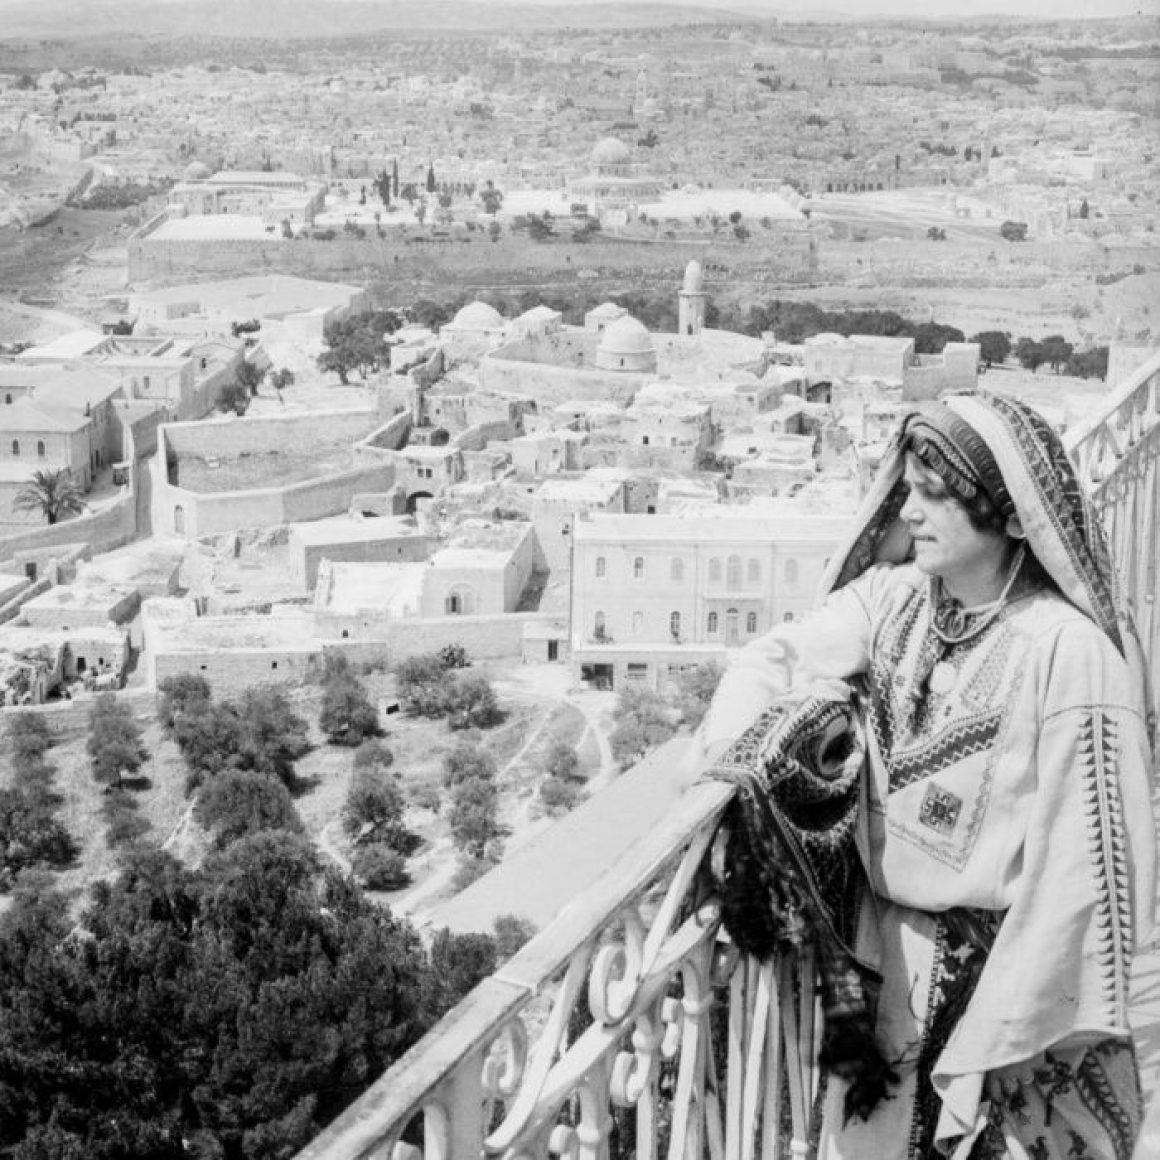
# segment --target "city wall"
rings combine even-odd
[[[150,659],[150,668],[155,686],[169,677],[189,673],[205,677],[217,698],[236,695],[252,687],[264,685],[298,685],[317,682],[321,671],[321,646],[316,642],[308,642],[305,647],[297,649],[278,649],[228,650],[212,649],[155,654]]]
[[[533,397],[541,407],[572,400],[608,401],[626,405],[632,401],[640,387],[650,376],[627,372],[612,372],[578,369],[571,367],[525,361],[516,361],[488,356],[479,363],[479,378],[481,386],[487,390]]]
[[[798,280],[810,277],[809,249],[786,237],[740,243],[718,238],[693,241],[611,239],[581,244],[559,241],[542,244],[506,236],[494,244],[480,232],[438,239],[410,227],[389,227],[384,238],[284,239],[158,240],[142,230],[129,241],[129,282],[162,285],[248,274],[283,273],[363,284],[377,279],[402,287],[417,284],[570,279],[582,270],[615,277],[657,274],[678,282],[689,259],[702,260],[711,248],[715,261],[776,272],[777,279]]]

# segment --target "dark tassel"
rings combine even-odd
[[[898,1073],[883,1056],[866,1020],[838,1018],[828,1014],[825,1022],[819,1061],[823,1067],[849,1084],[844,1100],[844,1123],[856,1116],[866,1122],[879,1103],[891,1097],[888,1087],[899,1082]]]

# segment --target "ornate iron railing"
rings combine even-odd
[[[1103,519],[1127,595],[1133,609],[1150,671],[1155,674],[1160,663],[1160,614],[1157,609],[1157,585],[1160,580],[1160,406],[1160,354],[1156,354],[1113,391],[1099,413],[1068,432],[1064,441]],[[1160,681],[1153,680],[1153,711],[1160,709]]]
[[[719,820],[734,789],[722,783],[695,785],[668,816],[508,963],[476,989],[305,1150],[297,1160],[474,1160],[479,1156],[517,1160],[606,1160],[620,1156],[648,1160],[744,1160],[773,1155],[779,1135],[791,1134],[790,1155],[804,1155],[817,1074],[798,1046],[821,1032],[812,992],[783,1005],[781,996],[798,994],[786,967],[762,964],[735,951],[722,930],[713,869]]]
[[[736,953],[722,929],[714,868],[719,823],[733,790],[724,784],[701,784],[690,789],[661,821],[510,961],[471,993],[305,1150],[297,1160],[551,1160],[660,1160],[753,1160],[807,1155],[808,1117],[818,1085],[811,1052],[800,1051],[821,1033],[813,998],[796,991],[787,967],[759,963]],[[1159,425],[1157,419],[1160,355],[1114,391],[1102,413],[1070,434],[1067,444],[1105,519],[1152,667],[1160,656],[1160,618],[1156,614]]]

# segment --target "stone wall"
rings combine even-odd
[[[302,649],[207,650],[200,652],[156,653],[150,659],[155,685],[172,676],[188,673],[205,677],[217,698],[235,696],[252,687],[264,685],[298,685],[316,682],[321,670],[321,645],[315,643]]]
[[[363,492],[384,491],[394,483],[393,469],[388,465],[362,466],[293,485],[228,493],[198,494],[170,485],[164,478],[163,458],[159,456],[153,460],[154,471],[152,505],[154,532],[159,535],[178,535],[193,539],[249,527],[273,526],[313,520],[346,512],[354,495]]]
[[[550,364],[508,360],[489,356],[482,360],[479,367],[480,384],[486,390],[533,397],[541,408],[570,400],[608,401],[622,405],[630,403],[644,382],[653,376],[624,372],[586,370]]]
[[[326,631],[325,647],[339,649],[362,661],[388,661],[392,666],[410,657],[439,650],[448,644],[462,644],[471,658],[481,660],[522,656],[524,625],[530,623],[550,625],[557,619],[546,613],[520,613],[499,615],[395,619],[381,625],[378,630],[382,634],[379,640],[366,640],[367,626],[362,618],[355,616],[348,618],[328,615],[318,620],[319,631]],[[341,638],[343,628],[351,634],[349,639]]]
[[[163,432],[168,447],[180,457],[184,455],[224,459],[240,455],[277,451],[296,453],[310,452],[322,441],[329,443],[354,442],[366,436],[376,426],[377,418],[374,409],[354,411],[311,412],[310,414],[164,424]]]

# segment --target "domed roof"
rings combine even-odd
[[[597,353],[619,356],[650,354],[656,352],[650,333],[641,322],[629,315],[627,315],[609,324],[603,332]]]
[[[614,137],[606,137],[593,148],[590,160],[593,167],[601,167],[623,165],[627,165],[631,159],[630,149],[620,140]]]
[[[477,300],[462,307],[457,313],[452,321],[452,326],[464,329],[482,330],[500,328],[504,326],[504,319],[495,308],[484,302]]]
[[[211,177],[211,170],[205,163],[195,160],[188,165],[184,172],[184,181],[201,181]]]
[[[703,293],[703,277],[701,263],[695,259],[688,262],[684,276],[682,291],[686,293]]]

